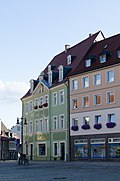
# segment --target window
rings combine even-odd
[[[43,120],[41,118],[40,123],[40,132],[44,131],[43,130]]]
[[[33,124],[31,120],[29,127],[30,132],[32,133],[33,131]]]
[[[114,103],[115,99],[115,96],[113,91],[109,92],[107,92],[107,102],[108,104],[113,103]]]
[[[59,127],[60,129],[64,129],[64,115],[60,115],[59,118]]]
[[[77,98],[73,98],[75,99],[72,99],[72,109],[77,109],[78,107],[78,103]]]
[[[85,61],[85,67],[90,67],[91,65],[91,59],[89,59]]]
[[[54,93],[53,94],[53,105],[57,105],[57,92],[56,92]]]
[[[38,106],[38,98],[36,98],[34,102],[34,106]]]
[[[72,118],[72,126],[78,126],[78,118]]]
[[[46,144],[45,143],[42,143],[38,144],[38,155],[43,156],[47,155],[46,154]]]
[[[57,116],[54,116],[53,119],[53,129],[56,130],[58,129],[57,120]]]
[[[48,119],[46,117],[44,120],[44,130],[47,131],[48,131]]]
[[[83,88],[89,87],[89,78],[87,77],[83,77]]]
[[[107,72],[106,77],[107,79],[108,84],[109,83],[114,81],[114,71],[112,70],[108,71]]]
[[[69,55],[67,57],[67,65],[71,64],[72,57],[73,56]]]
[[[38,120],[36,120],[35,124],[35,128],[36,132],[38,132],[38,128],[39,128],[38,124]]]
[[[95,87],[96,85],[100,85],[101,83],[101,74],[95,74],[94,77],[94,83]]]
[[[89,125],[89,116],[87,116],[83,118],[84,124],[85,125]]]
[[[90,97],[87,96],[83,97],[83,107],[89,107],[89,98]]]
[[[120,58],[120,49],[118,49],[117,52],[117,57]]]
[[[33,107],[33,103],[34,102],[30,101],[30,113],[32,111]]]
[[[77,90],[78,88],[78,80],[76,79],[74,80],[72,80],[72,90]]]
[[[101,54],[99,58],[100,62],[101,63],[107,62],[106,61],[106,54],[102,55]]]
[[[115,122],[115,114],[108,114],[108,122]]]
[[[26,103],[26,114],[29,110],[29,105],[30,104]]]
[[[58,143],[53,143],[54,150],[53,148],[54,152],[54,154],[53,152],[54,156],[57,156],[58,152]]]
[[[45,95],[44,98],[44,103],[48,103],[48,95]]]
[[[48,72],[48,82],[51,86],[52,84],[52,71]]]
[[[95,118],[95,124],[100,124],[101,123],[101,119],[102,119],[101,115],[96,115]]]
[[[60,91],[59,92],[59,104],[64,104],[64,91],[62,90]]]
[[[63,80],[63,66],[61,65],[58,67],[59,71],[59,82]]]
[[[102,95],[98,94],[94,96],[94,104],[96,105],[100,105],[101,103],[101,96]]]
[[[43,104],[43,97],[41,97],[39,98],[40,106],[44,105]]]

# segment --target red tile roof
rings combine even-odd
[[[73,57],[74,57],[72,63],[69,65],[71,68],[68,74],[66,75],[68,76],[72,74],[79,65],[81,61],[82,61],[86,54],[93,45],[95,40],[101,31],[98,31],[98,32],[90,36],[86,39],[82,41],[74,46],[68,49],[67,52],[64,51],[54,57],[45,69],[44,68],[44,73],[47,78],[48,74],[48,67],[49,65],[53,65],[53,69],[56,73],[58,71],[58,67],[61,65],[65,66],[69,66],[67,64],[67,56],[70,55]],[[30,90],[21,98],[21,99],[25,98],[31,95]],[[57,79],[59,78],[55,79],[52,85],[53,86],[54,86],[59,83]]]
[[[85,72],[90,71],[96,69],[97,69],[108,66],[118,63],[120,63],[120,58],[117,57],[117,50],[120,46],[120,34],[116,34],[118,35],[115,35],[111,37],[105,39],[95,43],[90,49],[84,58],[81,62],[79,68],[78,66],[72,74],[73,75],[74,75]],[[103,52],[105,53],[105,51],[107,55],[108,53],[108,56],[106,62],[102,63],[99,62],[99,57],[102,52]],[[93,56],[97,58],[92,62],[92,63],[90,67],[85,67],[85,60],[89,59],[89,57],[90,57]]]

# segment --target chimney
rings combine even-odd
[[[65,47],[65,54],[67,52],[70,47],[70,45],[66,44]]]
[[[90,38],[92,35],[92,33],[90,33],[89,36]]]

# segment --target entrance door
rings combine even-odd
[[[65,160],[65,143],[63,142],[64,143],[60,143],[60,153],[61,157],[60,158],[61,160]]]
[[[33,160],[33,144],[30,144],[30,160]]]

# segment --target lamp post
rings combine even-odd
[[[17,117],[17,125],[19,125],[20,123],[21,127],[21,150],[23,154],[23,132],[24,128],[23,130],[25,124],[26,125],[27,125],[27,121],[26,118],[21,117],[23,118],[21,118]],[[19,121],[20,120],[22,121]]]

